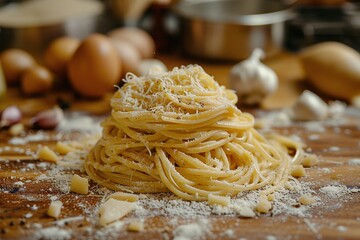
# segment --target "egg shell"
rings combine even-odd
[[[54,77],[50,71],[46,68],[42,66],[35,66],[25,71],[21,79],[21,86],[22,92],[28,95],[33,95],[46,93],[51,90],[54,84]]]
[[[20,79],[22,74],[28,69],[36,65],[36,61],[35,60],[30,54],[23,50],[14,48],[13,49],[9,49],[2,52],[0,60],[2,64],[3,71],[6,82],[10,85],[16,84]]]
[[[61,76],[65,76],[67,72],[67,65],[73,55],[80,44],[80,40],[76,38],[64,36],[56,39],[52,41],[45,51],[44,56],[44,62],[45,66],[55,73]]]
[[[137,70],[140,64],[141,60],[142,59],[141,54],[137,48],[132,44],[125,40],[112,38],[111,40],[116,48],[118,53],[121,60],[122,70],[122,77],[124,77],[128,72],[135,73],[136,73]]]
[[[115,47],[112,43],[109,38],[101,34],[92,34],[82,41],[82,42],[70,60],[68,67],[68,73],[70,81],[73,87],[77,92],[86,97],[101,97],[113,90],[115,85],[119,82],[121,73],[121,63]]]
[[[123,28],[118,28],[113,30],[108,33],[109,38],[121,39],[125,40],[132,44],[138,49],[141,54],[142,58],[151,58],[154,56],[155,52],[155,44],[154,40],[151,35],[144,30],[140,29],[141,28],[130,27],[127,27]]]

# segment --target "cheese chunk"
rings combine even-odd
[[[104,226],[115,221],[120,219],[133,210],[135,206],[135,203],[133,202],[122,201],[111,198],[105,202],[100,208],[99,211],[100,215],[99,224],[102,226]]]
[[[22,123],[18,123],[13,125],[9,128],[9,133],[13,136],[17,136],[24,132],[25,128],[23,124]]]
[[[212,205],[216,204],[224,206],[228,206],[230,203],[230,197],[228,196],[221,196],[210,194],[208,196],[208,204]]]
[[[303,205],[310,205],[316,203],[315,197],[314,199],[312,196],[308,195],[302,195],[299,199],[299,203]]]
[[[144,224],[142,220],[137,220],[135,221],[131,221],[129,224],[127,229],[130,231],[138,232],[143,231],[144,227]]]
[[[304,167],[301,165],[297,165],[293,167],[292,166],[291,172],[291,174],[293,177],[297,177],[296,178],[305,176],[306,174]]]
[[[74,148],[73,148],[67,144],[66,144],[62,142],[57,142],[56,146],[55,144],[55,148],[54,150],[58,153],[64,155],[72,151],[74,151]]]
[[[316,165],[318,162],[318,157],[316,155],[312,154],[306,154],[303,159],[302,164],[305,167],[310,167]]]
[[[63,205],[61,201],[52,201],[48,209],[47,214],[47,215],[51,217],[58,218],[61,212],[62,205]]]
[[[256,211],[258,211],[260,213],[268,213],[272,207],[271,203],[270,203],[265,195],[261,196],[260,195],[260,200],[256,207]]]
[[[256,216],[255,212],[248,206],[246,205],[238,206],[240,205],[236,205],[232,206],[232,208],[235,212],[239,214],[239,216],[244,217],[251,218]]]
[[[274,201],[275,199],[275,195],[273,194],[269,194],[267,197],[268,200],[270,201]]]
[[[110,195],[108,198],[113,198],[117,200],[132,202],[136,202],[139,198],[139,196],[138,195],[122,192],[117,192],[115,193]]]
[[[71,182],[70,191],[81,194],[88,194],[89,185],[88,180],[87,178],[84,178],[76,174],[74,174],[71,180]]]
[[[49,147],[46,146],[42,148],[38,151],[38,158],[42,160],[52,162],[56,162],[58,161],[58,157],[54,151],[49,148]]]

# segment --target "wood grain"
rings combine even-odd
[[[72,229],[74,233],[73,238],[100,238],[96,236],[89,235],[88,227],[102,231],[84,209],[89,209],[99,203],[103,195],[81,195],[73,193],[64,194],[49,180],[39,182],[33,181],[41,174],[49,174],[51,167],[41,168],[37,159],[28,156],[24,157],[11,150],[1,154],[0,173],[0,239],[24,239],[37,231],[35,223],[39,223],[44,227],[54,226],[54,219],[45,215],[52,196],[56,196],[65,204],[60,219],[82,216],[86,217],[69,222],[62,227],[66,229]],[[293,217],[285,214],[276,216],[266,215],[260,215],[252,219],[227,216],[211,215],[207,219],[211,227],[211,234],[205,238],[222,239],[237,239],[241,237],[249,239],[264,239],[270,236],[274,236],[278,239],[360,239],[360,192],[354,192],[343,198],[323,200],[321,204],[313,208],[310,215],[305,217]],[[295,134],[303,139],[309,148],[321,158],[318,166],[307,169],[307,176],[300,180],[310,182],[315,190],[333,183],[345,184],[350,189],[360,189],[360,165],[349,165],[349,159],[359,158],[359,141],[360,137],[359,118],[352,117],[346,124],[326,127],[324,132],[310,131],[302,124],[296,124],[290,127],[276,128],[277,132],[288,135]],[[144,235],[148,239],[160,239],[166,236],[171,238],[175,225],[169,224],[170,218],[162,215],[155,217],[150,217],[145,220],[145,230],[139,233],[124,231],[116,232],[115,236],[106,236],[115,239],[143,239]],[[10,138],[4,130],[0,134],[0,148],[3,149],[7,146],[13,149],[14,147],[35,149],[38,144],[53,146],[54,142],[31,142],[24,146],[7,144]],[[186,218],[178,218],[178,224],[189,222]],[[232,229],[233,235],[224,234],[226,229]],[[309,135],[318,135],[317,140],[310,140]],[[32,169],[26,168],[30,162],[36,166]],[[19,181],[23,182],[25,186],[20,187],[15,184]],[[339,147],[339,151],[330,151],[333,146]],[[84,174],[77,171],[70,170],[69,173]],[[26,214],[30,212],[33,215],[26,219]],[[36,210],[30,210],[33,205],[37,206]],[[18,155],[20,160],[15,160]],[[79,203],[85,207],[79,207]],[[93,188],[95,183],[91,183]]]
[[[360,119],[359,114],[355,116],[347,116],[348,120],[345,124],[325,127],[325,132],[307,128],[305,123],[297,123],[287,127],[280,127],[273,130],[286,135],[294,134],[302,138],[310,150],[321,158],[318,166],[307,169],[307,176],[300,180],[311,183],[315,191],[327,185],[337,183],[345,185],[354,192],[344,197],[323,200],[321,204],[311,209],[309,216],[301,217],[290,216],[285,214],[274,216],[267,214],[248,219],[231,216],[213,215],[206,218],[211,230],[203,239],[271,239],[271,236],[281,239],[360,239],[360,191],[360,165],[349,165],[349,159],[360,158]],[[35,153],[40,144],[52,147],[56,141],[29,142],[24,145],[12,145],[8,142],[11,137],[4,129],[0,133],[0,210],[0,239],[29,239],[40,229],[60,224],[46,214],[52,196],[59,198],[64,204],[60,219],[69,219],[62,222],[62,229],[73,229],[72,239],[168,239],[173,237],[173,231],[176,226],[170,223],[172,218],[168,216],[158,216],[146,218],[144,231],[140,232],[116,231],[105,234],[103,229],[99,227],[95,221],[96,217],[89,209],[95,208],[102,198],[102,194],[81,195],[73,193],[63,194],[51,180],[33,181],[42,174],[51,174],[51,166],[41,167],[42,162],[34,157],[18,154],[23,149],[29,149]],[[108,102],[109,96],[96,100],[88,101],[67,92],[57,91],[47,96],[38,98],[24,98],[17,89],[10,89],[8,97],[0,103],[1,108],[13,104],[20,106],[27,118],[33,114],[43,109],[47,109],[57,103],[59,96],[72,102],[69,111],[85,111],[95,114],[107,114],[110,110]],[[271,109],[290,106],[304,88],[301,82],[303,74],[296,57],[290,54],[286,54],[265,61],[279,74],[281,86],[277,93],[265,101],[264,108]],[[218,81],[223,85],[228,86],[227,79],[229,70],[233,64],[229,63],[207,63],[194,60],[163,56],[159,56],[170,68],[185,64],[198,63]],[[178,218],[176,224],[188,223],[197,219]],[[76,134],[62,135],[67,139],[75,139],[80,136]],[[84,174],[78,171],[68,170],[63,173],[73,173]],[[16,182],[20,181],[25,185],[20,187]],[[96,188],[95,184],[91,181],[91,188]],[[233,234],[227,234],[226,230],[231,230]],[[31,170],[26,166],[33,164]],[[334,147],[338,147],[338,151],[334,151]],[[35,133],[29,130],[27,134]],[[131,214],[125,218],[132,218]],[[309,136],[318,136],[310,139]]]

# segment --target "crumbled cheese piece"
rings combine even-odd
[[[216,204],[224,206],[228,206],[230,203],[230,197],[228,196],[221,196],[210,194],[208,196],[208,204],[212,205]]]
[[[9,133],[13,136],[18,136],[22,133],[23,133],[25,129],[23,124],[22,123],[18,123],[13,125],[9,128]]]
[[[58,218],[61,212],[61,209],[63,204],[62,202],[57,200],[58,201],[52,201],[48,209],[47,214],[51,217]]]
[[[49,148],[49,147],[46,146],[42,148],[38,151],[38,155],[37,153],[39,159],[51,162],[56,162],[58,161],[58,157],[54,151]]]
[[[310,205],[315,203],[316,201],[317,200],[313,197],[308,195],[302,195],[301,197],[300,195],[299,202],[300,204],[305,205]]]
[[[115,221],[120,219],[130,212],[134,209],[136,204],[133,202],[122,201],[111,198],[105,202],[100,208],[99,211],[100,215],[99,224],[102,226],[104,226]]]
[[[293,190],[294,188],[291,184],[287,182],[287,184],[286,182],[284,187],[288,190]]]
[[[258,203],[256,207],[256,211],[258,211],[260,213],[268,213],[272,207],[272,204],[270,203],[265,195],[261,195],[260,197],[260,201]]]
[[[122,192],[117,192],[115,193],[110,195],[108,198],[113,198],[117,200],[132,202],[136,202],[139,198],[139,196],[138,195]]]
[[[243,206],[234,205],[236,206],[232,206],[232,209],[242,217],[246,217],[251,218],[256,216],[255,212],[248,206],[246,205],[241,205]]]
[[[318,162],[318,157],[316,155],[312,154],[306,154],[303,159],[302,164],[305,167],[310,167],[316,165]]]
[[[269,194],[267,197],[268,200],[270,201],[274,201],[275,197],[275,195],[273,194]]]
[[[297,166],[293,166],[291,170],[291,175],[294,177],[302,177],[306,175],[306,173],[304,167],[301,165],[295,165]]]
[[[131,221],[128,226],[127,229],[130,231],[139,232],[144,230],[144,222],[141,220],[134,220],[136,221]]]
[[[87,178],[84,178],[76,174],[74,174],[71,180],[71,182],[70,191],[81,194],[87,194],[89,189],[89,185],[88,180]]]
[[[67,154],[75,149],[73,148],[67,144],[62,142],[57,142],[56,146],[55,144],[55,148],[54,150],[58,153],[63,155]]]

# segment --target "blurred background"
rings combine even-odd
[[[32,96],[38,102],[44,97],[44,102],[52,104],[60,99],[69,102],[86,99],[101,98],[114,92],[114,85],[120,85],[129,71],[139,76],[147,74],[150,69],[166,71],[179,66],[198,63],[222,85],[236,90],[241,99],[241,89],[249,88],[240,85],[230,75],[236,64],[248,58],[255,49],[261,49],[265,56],[260,60],[275,72],[279,82],[272,91],[266,90],[268,82],[262,83],[263,92],[261,106],[265,108],[287,107],[293,104],[304,89],[311,89],[325,99],[339,99],[360,104],[360,54],[360,0],[179,0],[24,0],[20,1],[0,0],[0,60],[4,74],[0,74],[0,98],[4,96],[7,88],[7,97],[2,103],[6,105],[16,99],[20,101]],[[310,49],[311,57],[307,58],[302,53],[307,48],[324,42],[331,43]],[[263,67],[254,68],[253,77],[248,81],[263,75],[257,72]],[[333,55],[331,64],[328,60],[329,53]],[[342,44],[333,45],[334,41]]]
[[[356,49],[360,49],[360,1],[332,0],[286,0],[282,1],[266,0],[222,0],[218,1],[188,0],[179,1],[163,0],[52,0],[0,0],[0,50],[12,47],[22,48],[35,54],[44,49],[49,42],[57,37],[65,35],[82,38],[93,32],[105,33],[114,28],[125,26],[134,26],[144,29],[153,36],[158,51],[167,53],[179,50],[179,42],[183,51],[193,55],[208,58],[237,60],[246,57],[252,48],[260,46],[270,53],[279,47],[292,51],[297,51],[306,46],[319,42],[333,40],[345,43]],[[228,49],[222,45],[234,44],[244,45],[227,53]],[[240,37],[245,40],[228,40]],[[253,42],[254,46],[250,46],[248,42]],[[204,45],[205,39],[209,42]]]

